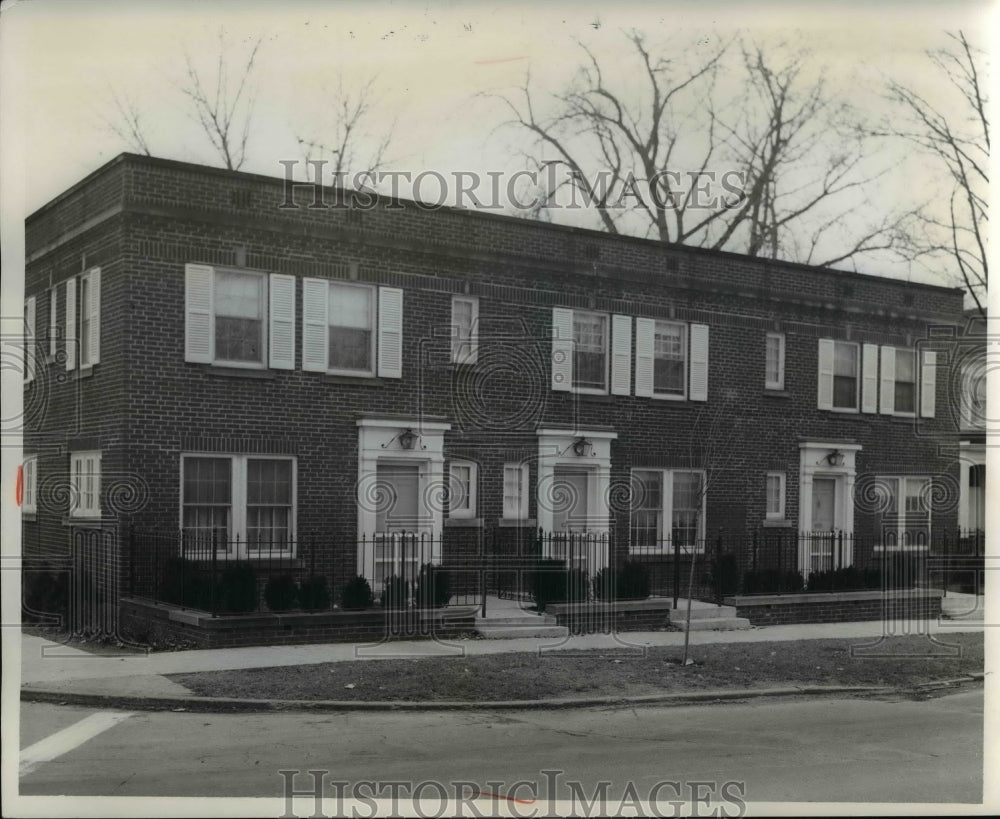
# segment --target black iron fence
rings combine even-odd
[[[299,610],[324,611],[341,605],[349,585],[354,603],[407,607],[477,606],[485,613],[487,594],[535,602],[551,592],[551,578],[557,573],[564,587],[582,589],[587,599],[632,595],[721,600],[725,595],[789,593],[807,590],[879,589],[925,585],[952,588],[961,574],[963,589],[982,571],[985,543],[982,531],[940,531],[924,539],[896,539],[835,531],[802,533],[791,530],[762,529],[745,532],[720,531],[701,539],[666,538],[637,545],[618,543],[613,532],[548,533],[526,528],[484,530],[478,527],[462,527],[437,534],[404,532],[363,536],[350,544],[357,552],[344,561],[343,544],[311,534],[296,540],[274,541],[227,539],[222,531],[194,533],[128,532],[128,591],[130,595],[216,613]],[[340,569],[344,565],[361,565],[361,578]]]

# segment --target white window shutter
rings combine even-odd
[[[551,371],[551,389],[557,391],[570,391],[572,387],[573,357],[573,310],[564,308],[553,308],[552,315],[552,348]]]
[[[880,391],[881,395],[880,410],[881,414],[894,414],[895,378],[895,347],[883,346],[881,350],[881,380]]]
[[[326,279],[304,278],[303,283],[303,299],[302,364],[303,370],[325,372],[328,368],[328,312],[329,286]]]
[[[50,289],[49,310],[49,356],[54,358],[57,353],[57,340],[58,332],[57,307],[58,287],[54,286]]]
[[[214,311],[213,307],[214,291],[213,283],[214,269],[209,266],[188,263],[185,267],[185,361],[197,363],[212,363],[214,355]]]
[[[691,324],[690,332],[689,401],[707,401],[708,387],[709,326],[700,324]]]
[[[612,320],[612,348],[611,371],[611,393],[615,395],[630,395],[631,389],[631,316],[613,315]]]
[[[85,307],[90,322],[88,336],[89,360],[87,366],[99,363],[100,359],[100,334],[101,298],[101,272],[99,268],[95,268],[87,274],[89,284],[88,289],[89,294],[88,303]]]
[[[295,276],[272,273],[269,277],[269,368],[292,370],[295,366]]]
[[[32,296],[25,300],[25,319],[23,353],[24,368],[23,373],[23,379],[25,383],[33,381],[35,376],[36,336],[36,298]]]
[[[833,406],[833,383],[835,342],[831,339],[818,339],[817,408],[823,410],[830,410]]]
[[[65,320],[66,370],[73,370],[76,365],[77,340],[76,335],[76,278],[69,278],[66,283],[66,316]]]
[[[403,310],[403,290],[396,288],[380,287],[379,292],[378,342],[378,376],[388,378],[402,378]]]
[[[654,377],[654,343],[655,321],[645,318],[636,318],[636,352],[635,375],[635,396],[648,397],[653,395]]]
[[[862,392],[861,407],[863,413],[877,413],[878,409],[877,401],[878,381],[878,345],[870,344],[863,344],[862,380]]]
[[[936,372],[936,352],[928,350],[922,353],[921,380],[921,390],[920,411],[921,417],[933,418],[935,414]]]

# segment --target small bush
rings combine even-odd
[[[227,613],[243,613],[252,611],[256,608],[257,600],[257,584],[256,577],[253,567],[249,562],[242,561],[229,564],[222,572],[216,595],[216,611]]]
[[[331,597],[325,576],[313,574],[303,579],[299,587],[299,606],[306,611],[315,611],[329,609]],[[371,591],[368,587],[368,599],[371,600]]]
[[[808,591],[812,592],[819,591],[834,591],[865,590],[865,573],[856,567],[850,566],[838,569],[809,573]]]
[[[535,570],[532,575],[532,593],[538,611],[544,611],[548,604],[557,603],[586,601],[588,594],[588,575],[584,570],[577,568],[567,570],[564,561],[555,559],[542,559],[537,562]]]
[[[727,553],[719,556],[712,562],[710,580],[714,594],[718,598],[734,594],[738,591],[740,575],[736,555],[731,553]]]
[[[617,575],[617,592],[619,600],[639,600],[648,598],[651,591],[650,571],[647,565],[634,561],[624,561]]]
[[[36,570],[25,570],[23,577],[23,614],[25,622],[45,622],[51,618],[58,618],[63,625],[68,621],[69,589],[69,574],[68,570],[56,571],[46,564]]]
[[[395,609],[407,608],[409,595],[409,582],[404,578],[393,575],[386,579],[385,585],[381,599],[381,603],[384,608]]]
[[[213,595],[213,583],[211,578],[193,562],[181,557],[172,557],[167,560],[159,590],[159,599],[185,607],[210,611],[217,595]]]
[[[293,577],[288,573],[269,576],[264,591],[264,598],[268,609],[274,612],[286,611],[295,608],[299,595],[298,587]]]
[[[416,592],[417,604],[421,607],[441,607],[447,605],[451,597],[451,583],[450,572],[445,568],[427,563],[421,566],[417,582]]]
[[[599,570],[594,579],[594,593],[596,598],[601,601],[610,602],[617,598],[617,571],[607,566],[606,568]]]
[[[375,601],[374,595],[368,581],[365,577],[358,575],[351,579],[344,587],[341,593],[341,608],[345,610],[360,610],[373,606]]]

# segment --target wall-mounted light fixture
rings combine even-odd
[[[413,450],[417,442],[421,437],[419,434],[414,432],[410,427],[392,437],[389,441],[381,445],[382,450],[388,448],[393,442],[398,440],[401,449],[406,450]],[[421,445],[422,450],[427,446]]]
[[[575,455],[581,457],[587,454],[592,447],[592,443],[581,435],[573,442],[572,447]]]
[[[843,465],[845,461],[845,455],[838,449],[833,449],[826,457],[828,464],[833,467],[838,467]]]

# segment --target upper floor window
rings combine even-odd
[[[78,360],[81,368],[91,367],[100,362],[101,274],[100,268],[93,268],[77,278],[72,278],[66,281],[65,318],[66,370],[75,369]]]
[[[785,336],[780,333],[767,333],[766,338],[765,375],[765,389],[784,390],[784,382],[785,348]]]
[[[601,314],[573,311],[573,387],[580,389],[602,391],[607,390],[608,316]]]
[[[70,453],[70,518],[100,518],[101,453],[95,451]]]
[[[858,411],[859,401],[859,346],[853,343],[820,338],[818,356],[818,405],[820,409],[829,409],[845,411]]]
[[[963,430],[984,430],[986,422],[986,360],[985,356],[967,364],[962,369],[959,401],[960,419],[960,425]]]
[[[894,409],[898,413],[914,413],[916,406],[916,378],[915,351],[904,349],[895,349]]]
[[[401,378],[402,374],[402,337],[403,291],[399,289],[320,279],[303,279],[303,369],[340,375]]]
[[[451,518],[476,518],[477,468],[474,462],[454,460],[450,463],[449,514]]]
[[[654,368],[653,394],[683,397],[685,393],[687,348],[686,327],[682,324],[656,321],[653,338]]]
[[[187,264],[185,270],[185,361],[243,368],[261,368],[294,369],[295,280],[293,276],[264,273],[194,264]]]
[[[469,296],[453,296],[452,301],[451,338],[451,361],[460,364],[475,364],[478,356],[478,298]]]
[[[215,358],[217,362],[242,365],[251,364],[264,367],[265,332],[264,307],[266,300],[266,281],[264,275],[234,271],[217,271],[214,278],[214,324]]]
[[[328,371],[349,374],[373,375],[375,348],[375,292],[373,287],[330,282],[328,297]]]

